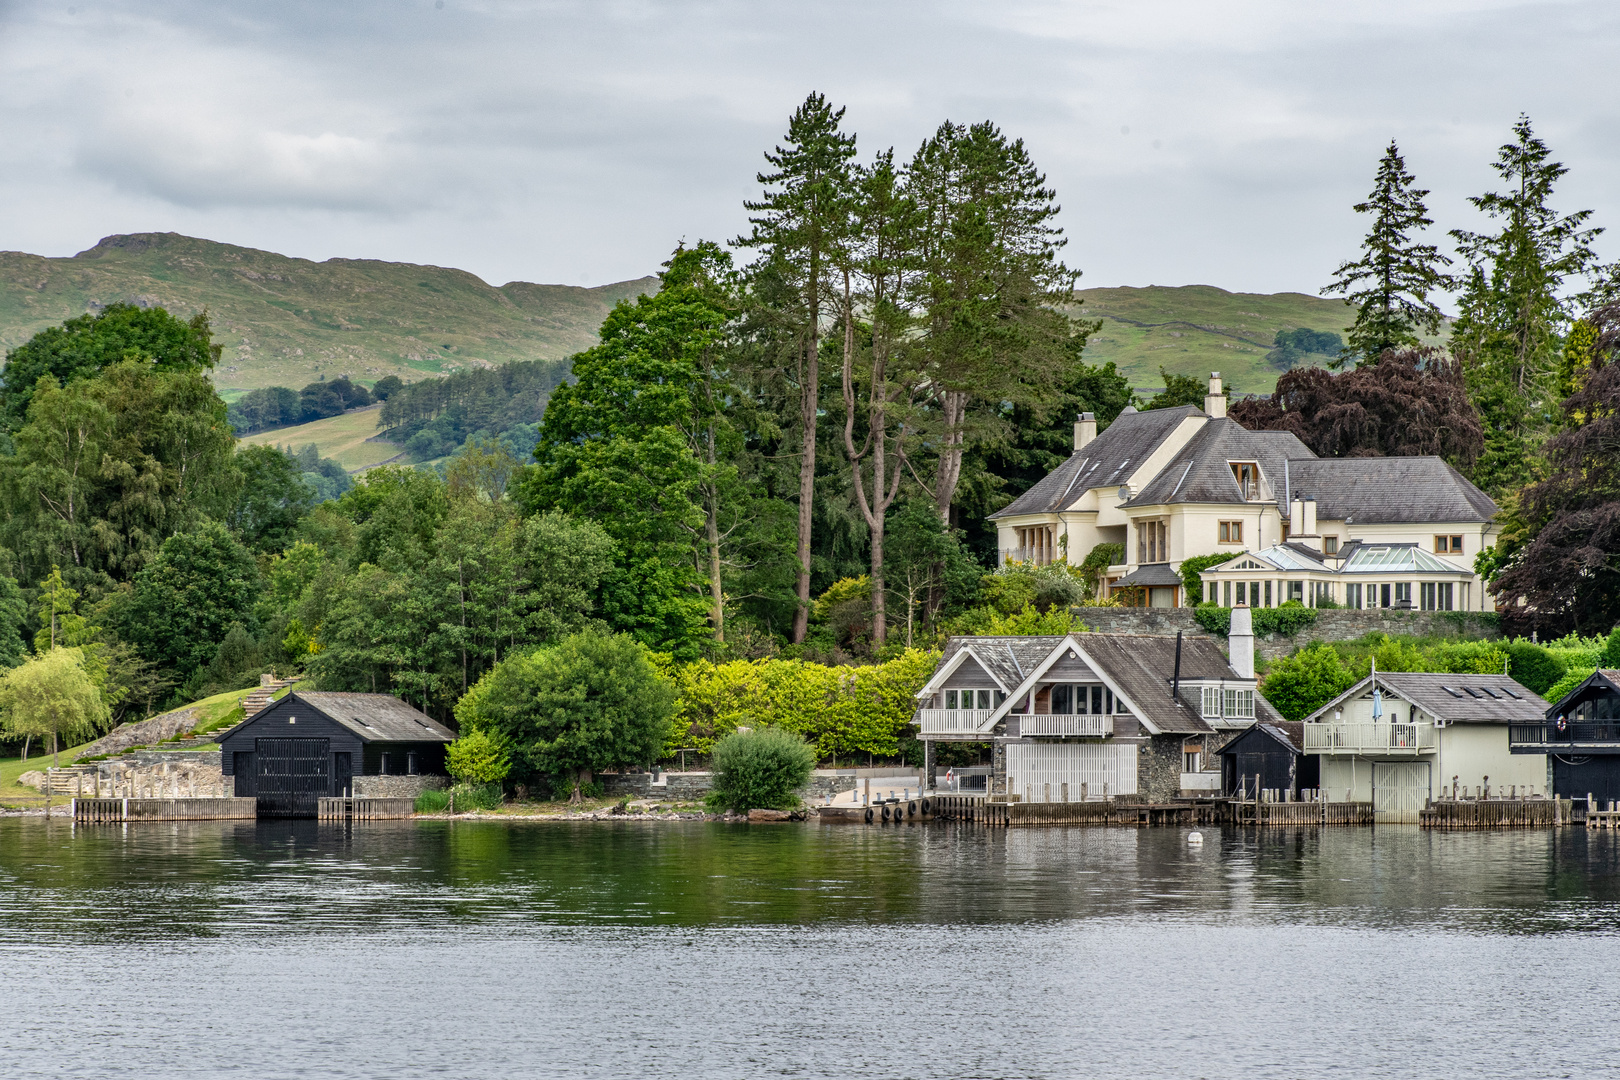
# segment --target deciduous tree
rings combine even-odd
[[[16,736],[50,736],[54,766],[58,763],[61,740],[91,736],[109,721],[110,715],[98,689],[85,669],[81,652],[74,648],[56,648],[13,668],[0,677],[0,717],[9,733]]]

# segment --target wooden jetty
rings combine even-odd
[[[1571,823],[1573,812],[1571,800],[1538,798],[1520,799],[1509,798],[1495,799],[1482,798],[1470,800],[1435,800],[1419,812],[1421,826],[1428,829],[1459,830],[1554,827]],[[1591,825],[1590,813],[1587,822]]]
[[[1232,801],[1232,820],[1234,824],[1249,826],[1343,826],[1370,825],[1374,823],[1373,806],[1371,802],[1281,801]]]
[[[257,802],[254,798],[225,797],[221,798],[76,798],[71,801],[71,812],[75,822],[94,823],[140,821],[252,819],[257,816]]]
[[[317,819],[324,821],[360,821],[411,818],[414,813],[415,800],[409,797],[322,797],[317,799]]]

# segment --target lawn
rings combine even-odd
[[[377,435],[381,406],[373,406],[305,424],[247,435],[241,438],[242,443],[278,446],[294,451],[313,442],[322,457],[335,460],[351,473],[370,468],[401,455],[404,448],[392,443],[371,440]]]

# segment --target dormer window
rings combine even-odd
[[[1231,462],[1230,466],[1243,498],[1247,501],[1257,501],[1260,497],[1258,464],[1254,462]]]

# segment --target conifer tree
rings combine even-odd
[[[1411,234],[1431,224],[1424,202],[1429,190],[1417,189],[1396,143],[1392,140],[1379,164],[1374,188],[1368,199],[1354,206],[1355,213],[1374,214],[1373,226],[1362,243],[1362,258],[1341,264],[1324,293],[1342,294],[1358,311],[1343,352],[1333,366],[1374,362],[1387,349],[1419,346],[1418,329],[1437,334],[1444,316],[1429,298],[1431,293],[1451,287],[1451,280],[1442,268],[1451,262],[1432,245],[1418,243]]]
[[[793,344],[793,375],[799,401],[800,477],[799,487],[797,604],[791,640],[802,643],[808,628],[817,423],[819,408],[819,356],[823,319],[830,314],[838,292],[830,279],[839,247],[844,244],[850,185],[850,161],[856,153],[855,137],[840,130],[844,109],[834,109],[820,93],[811,93],[790,119],[785,145],[764,156],[775,171],[758,175],[756,180],[767,188],[761,201],[745,203],[754,231],[733,242],[761,253],[755,269],[772,273],[790,289],[794,302],[777,312],[788,324],[783,328]]]
[[[1563,295],[1566,283],[1599,270],[1590,242],[1603,230],[1589,226],[1590,209],[1562,216],[1548,205],[1553,186],[1568,170],[1550,157],[1550,149],[1534,133],[1529,119],[1522,114],[1513,129],[1515,140],[1502,146],[1493,166],[1508,188],[1469,198],[1470,203],[1502,226],[1493,235],[1453,230],[1460,252],[1469,262],[1458,319],[1453,329],[1452,348],[1465,365],[1471,394],[1486,424],[1486,449],[1475,468],[1474,481],[1489,491],[1503,491],[1529,480],[1540,440],[1550,422],[1550,399],[1564,349],[1563,338],[1576,298]]]

